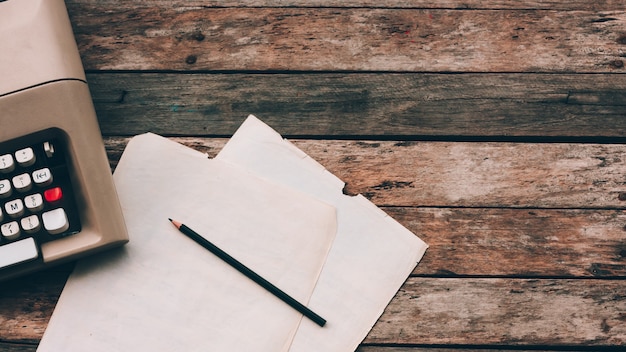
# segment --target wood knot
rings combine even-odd
[[[199,41],[203,41],[205,39],[205,35],[201,32],[198,31],[198,32],[193,33],[191,36],[192,39],[201,42]]]
[[[623,68],[624,66],[624,64],[622,60],[614,60],[609,63],[609,65],[610,67],[615,68]]]
[[[194,55],[189,55],[185,60],[186,63],[189,64],[195,64],[197,60],[197,57]]]

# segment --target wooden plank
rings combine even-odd
[[[427,206],[568,208],[624,208],[624,200],[626,165],[623,161],[624,145],[540,144],[501,143],[397,142],[322,141],[302,140],[295,144],[347,183],[347,193],[361,193],[378,205]]]
[[[626,215],[625,211],[568,210],[478,209],[441,208],[382,208],[392,217],[429,244],[426,254],[413,274],[428,276],[455,276],[570,277],[626,278]]]
[[[604,74],[464,74],[458,75],[440,74],[186,74],[113,73],[109,74],[89,74],[88,79],[103,133],[107,135],[126,135],[146,132],[188,135],[231,135],[248,114],[253,113],[266,121],[287,136],[397,136],[402,138],[459,136],[464,137],[534,137],[538,136],[563,137],[626,137],[626,75]]]
[[[623,281],[591,280],[526,280],[504,279],[450,279],[410,278],[403,287],[365,340],[366,343],[402,344],[513,345],[525,346],[534,345],[573,345],[596,346],[626,344],[626,298]]]
[[[462,279],[422,278],[415,277],[408,280],[365,340],[365,344],[418,345],[520,345],[581,345],[590,346],[626,344],[626,327],[624,314],[626,303],[623,280],[543,280],[466,278]],[[12,300],[12,309],[8,307],[9,298],[2,297],[2,312],[14,312],[9,324],[0,324],[0,338],[4,341],[29,341],[35,344],[41,337],[50,316],[42,318],[38,308],[52,309],[56,300],[49,294],[39,294],[27,289],[24,295]],[[39,302],[35,310],[24,302],[33,297]]]
[[[306,140],[293,140],[294,144],[348,184],[344,191],[349,194],[362,194],[380,206],[439,207],[478,207],[622,209],[626,206],[626,164],[623,160],[626,145],[574,144],[475,143],[378,141]],[[177,141],[216,154],[227,140],[222,139],[182,138]],[[113,163],[124,148],[127,138],[107,138],[107,145]]]
[[[0,342],[0,350],[4,352],[35,352],[37,348],[37,345],[33,344],[28,345],[26,344],[20,344],[6,343]]]
[[[626,9],[626,4],[620,0],[600,0],[591,2],[584,0],[528,0],[520,1],[498,0],[320,0],[314,1],[306,0],[200,0],[175,1],[171,0],[143,0],[134,4],[138,7],[145,6],[199,7],[322,7],[345,8],[357,7],[378,8],[418,8],[441,9],[538,9],[561,10],[580,10],[609,11]],[[72,8],[80,4],[93,2],[93,0],[66,0],[68,7]],[[109,6],[119,4],[118,0],[98,0],[96,4]]]
[[[8,281],[2,283],[2,290],[0,290],[0,341],[22,344],[33,344],[39,341],[44,332],[69,273],[68,266],[63,266],[66,270],[51,269]],[[11,346],[19,351],[23,346]]]
[[[328,71],[332,70],[450,72],[625,72],[624,62],[626,11],[613,11],[474,10],[335,8],[256,8],[252,11],[245,8],[174,7],[156,3],[151,7],[137,7],[135,3],[75,3],[70,9],[76,37],[86,70],[260,70]]]

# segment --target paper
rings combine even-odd
[[[37,351],[268,351],[287,351],[302,315],[183,235],[170,224],[168,217],[180,220],[306,306],[336,233],[336,213],[333,207],[295,190],[268,182],[224,162],[207,159],[205,155],[155,135],[145,134],[131,140],[117,168],[114,177],[129,231],[130,241],[125,247],[79,262],[66,285]]]
[[[353,197],[342,194],[344,183],[326,170],[319,164],[258,119],[251,115],[238,130],[218,155],[216,160],[227,161],[245,168],[258,175],[302,191],[337,207],[338,232],[309,304],[310,308],[327,319],[327,324],[322,330],[309,321],[303,320],[297,332],[290,350],[292,352],[340,352],[354,351],[369,331],[423,255],[427,247],[425,243],[378,208],[361,195]]]

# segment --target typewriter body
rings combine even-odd
[[[67,12],[63,0],[5,0],[0,2],[0,281],[126,243],[128,237],[87,83]]]

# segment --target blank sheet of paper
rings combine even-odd
[[[367,334],[423,255],[427,247],[425,243],[362,196],[351,197],[342,193],[344,183],[326,170],[322,166],[251,114],[216,158],[245,168],[262,177],[302,191],[335,206],[337,210],[338,232],[310,302],[309,307],[327,319],[327,324],[322,330],[309,321],[303,320],[295,336],[290,352],[342,352],[353,351]]]
[[[302,315],[183,235],[170,224],[168,217],[181,221],[306,306],[336,234],[336,213],[333,207],[301,192],[263,180],[242,169],[220,161],[206,159],[205,155],[156,135],[146,134],[131,139],[114,175],[131,240],[125,247],[79,262],[63,291],[38,351],[261,351],[272,352],[288,350]]]

